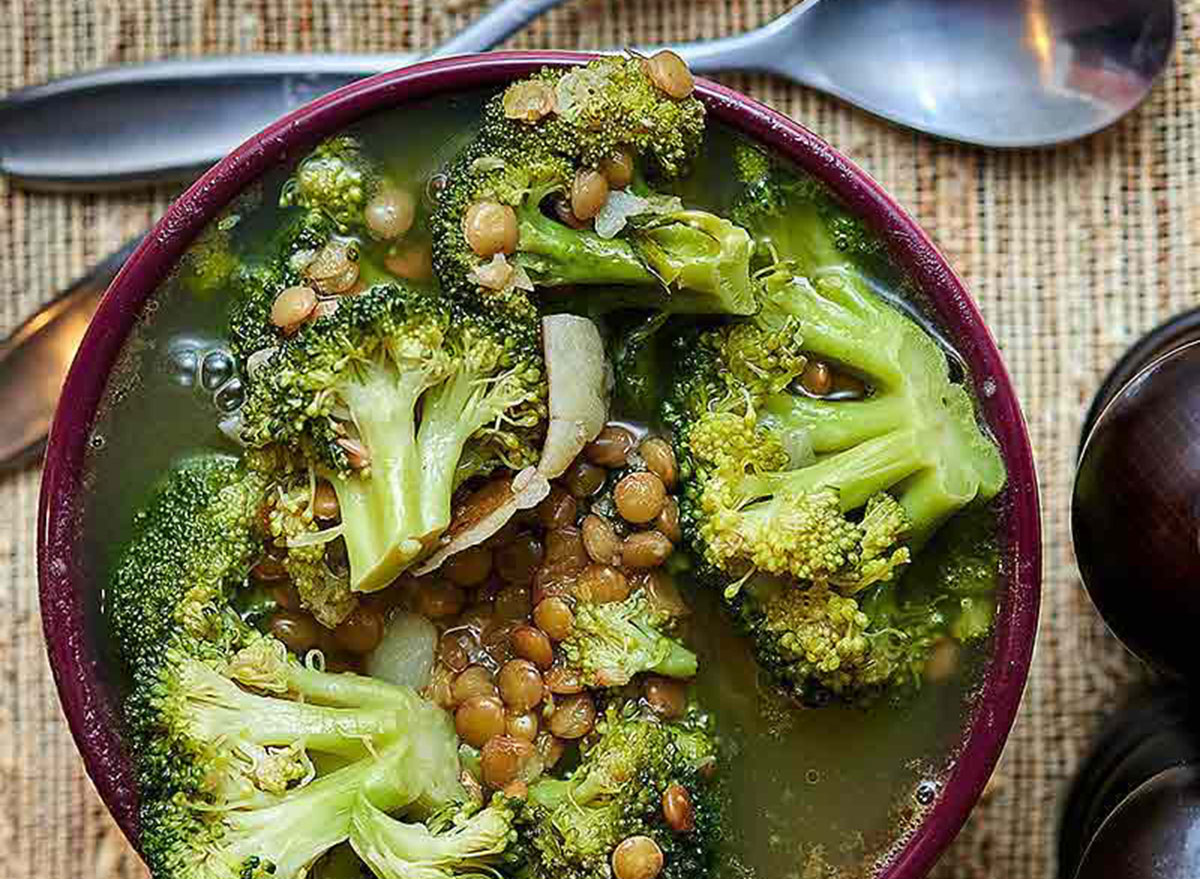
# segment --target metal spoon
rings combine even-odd
[[[1177,15],[1174,0],[805,0],[765,27],[723,39],[672,46],[700,74],[734,69],[770,72],[821,90],[898,124],[950,139],[992,147],[1040,147],[1080,138],[1114,123],[1142,101],[1169,60],[1176,35]],[[249,135],[287,111],[352,80],[413,62],[415,55],[298,55],[240,57],[167,62],[86,74],[15,92],[0,102],[0,170],[29,186],[66,188],[178,179],[214,162]],[[506,0],[433,54],[456,54],[492,45],[563,0]]]

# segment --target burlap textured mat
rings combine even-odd
[[[1106,369],[1132,339],[1172,313],[1196,304],[1200,290],[1200,0],[1185,0],[1183,33],[1174,64],[1148,104],[1116,129],[1077,145],[1052,152],[993,153],[942,143],[897,130],[807,91],[762,77],[730,76],[728,82],[803,121],[859,162],[917,216],[967,280],[1001,345],[1020,392],[1038,456],[1045,519],[1046,573],[1041,640],[1021,717],[987,798],[935,873],[938,878],[1050,879],[1057,798],[1099,720],[1139,672],[1105,632],[1079,589],[1069,545],[1068,501],[1074,451],[1085,406]],[[271,51],[386,51],[433,46],[479,12],[479,2],[438,0],[0,0],[0,91],[101,65],[179,55]],[[59,712],[42,648],[36,601],[34,522],[38,473],[0,476],[0,873],[12,879],[131,879],[145,873],[110,821],[87,780]],[[34,195],[5,190],[0,182],[0,333],[6,333],[43,301],[162,212],[173,192],[151,191],[99,197]],[[583,48],[718,36],[760,24],[787,8],[788,0],[574,0],[513,41],[512,46]]]

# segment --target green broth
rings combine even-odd
[[[767,879],[817,876],[870,873],[879,856],[893,849],[936,793],[936,785],[951,764],[986,650],[969,650],[950,681],[923,687],[917,699],[902,707],[801,709],[774,694],[760,676],[745,642],[730,627],[717,595],[685,582],[683,588],[695,610],[686,634],[702,660],[697,694],[716,719],[723,746],[721,776],[728,793],[726,875],[755,875]],[[238,452],[216,427],[220,414],[212,385],[197,368],[207,354],[221,351],[229,302],[195,296],[175,277],[164,283],[125,348],[91,439],[84,546],[85,566],[104,582],[136,511],[157,477],[177,459],[203,448]],[[354,128],[370,151],[385,158],[391,175],[421,193],[431,176],[461,143],[481,102],[470,97],[377,114]],[[732,150],[736,136],[713,125],[704,156],[693,175],[677,187],[679,194],[701,207],[721,212],[733,197]],[[235,230],[244,252],[253,253],[279,216],[276,204],[284,168],[247,194],[233,210],[241,218]],[[922,320],[919,300],[886,262],[863,267],[879,290]],[[647,413],[617,410],[612,418],[643,419]],[[954,554],[934,548],[927,552],[936,560]],[[991,528],[992,511],[982,511]]]

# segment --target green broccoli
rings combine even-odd
[[[749,332],[768,337],[784,328],[801,340],[803,351],[869,378],[872,392],[862,400],[819,400],[788,390],[797,366],[787,355],[779,368],[766,340],[759,346],[756,376],[749,381],[738,378],[746,346],[735,345],[737,328],[716,330],[690,349],[668,413],[693,479],[686,495],[687,518],[705,560],[730,575],[741,576],[756,571],[836,582],[857,589],[886,578],[952,514],[976,499],[991,499],[1002,489],[1006,475],[996,446],[979,428],[968,391],[951,380],[946,354],[917,324],[864,289],[858,275],[830,250],[829,259],[810,279],[779,268],[763,280],[763,308]],[[802,444],[816,459],[792,463],[793,450]]]
[[[698,152],[704,131],[704,106],[693,97],[676,100],[657,89],[637,59],[612,57],[570,70],[548,69],[513,85],[486,105],[481,131],[452,164],[432,219],[435,271],[445,291],[461,300],[477,300],[525,315],[531,314],[530,289],[574,285],[637,286],[643,288],[629,297],[618,292],[610,305],[620,307],[628,301],[669,311],[748,314],[755,309],[749,277],[750,240],[746,232],[729,221],[702,211],[685,209],[678,199],[651,191],[641,172],[669,179],[680,175]],[[485,202],[514,211],[517,236],[511,263],[501,254],[480,257],[471,247],[463,230],[470,208]],[[636,167],[610,194],[593,227],[570,214],[569,195],[578,175],[599,170],[620,155],[632,156]],[[484,271],[488,258],[503,261],[508,272]]]
[[[243,440],[253,448],[279,443],[292,448],[330,479],[338,496],[353,590],[380,590],[427,552],[450,523],[452,493],[466,478],[504,466],[518,470],[536,462],[546,415],[546,387],[537,325],[511,322],[503,315],[475,315],[452,308],[446,299],[417,293],[389,283],[343,300],[334,314],[318,319],[281,342],[250,374],[248,396],[241,411]]]
[[[868,290],[854,258],[871,253],[865,229],[836,222],[837,210],[814,186],[784,175],[757,152],[742,152],[738,168],[748,183],[734,214],[757,237],[761,310],[752,318],[677,337],[680,366],[663,417],[674,429],[685,485],[681,516],[688,539],[713,578],[723,585],[764,665],[798,694],[832,693],[851,702],[899,689],[918,676],[932,642],[951,632],[952,615],[960,633],[976,635],[991,624],[986,599],[967,602],[974,615],[950,614],[944,588],[911,600],[900,596],[904,582],[938,577],[922,568],[897,585],[897,577],[945,522],[968,505],[996,497],[1007,478],[997,447],[979,427],[970,393],[953,379],[947,355],[918,324]],[[867,391],[855,400],[818,397],[796,387],[812,358],[861,378]]]
[[[466,797],[457,778],[457,741],[449,716],[408,689],[353,675],[330,674],[296,661],[278,641],[247,626],[231,605],[262,540],[258,514],[269,488],[265,476],[223,456],[206,455],[179,464],[139,515],[105,591],[105,608],[121,659],[133,680],[124,708],[137,764],[142,807],[141,848],[158,879],[242,879],[300,875],[324,851],[349,838],[351,807],[363,795],[380,808],[432,813]],[[337,756],[341,768],[321,773],[311,755]]]
[[[576,607],[574,626],[568,638],[560,644],[568,666],[577,670],[585,684],[594,687],[618,687],[628,683],[637,673],[652,672],[678,678],[693,678],[697,672],[697,656],[665,633],[671,618],[652,607],[640,590],[619,602],[598,603],[582,602]]]
[[[720,833],[717,793],[709,779],[716,754],[712,735],[698,715],[678,723],[663,723],[637,713],[628,705],[610,707],[597,726],[595,738],[584,745],[581,764],[565,779],[543,779],[530,786],[527,803],[516,818],[525,868],[517,874],[528,879],[600,879],[611,876],[611,854],[616,845],[630,836],[647,836],[663,851],[663,879],[700,879],[711,874]],[[678,786],[692,806],[692,827],[672,829],[664,820],[663,798],[669,787]]]
[[[526,879],[609,879],[613,850],[629,836],[648,836],[663,854],[663,875],[667,879],[703,879],[711,873],[720,832],[716,793],[709,779],[716,746],[703,720],[696,713],[679,723],[663,723],[628,704],[610,707],[583,748],[581,763],[564,779],[544,777],[529,785],[525,801],[497,793],[485,807],[446,811],[423,824],[395,819],[365,797],[353,808],[350,843],[379,879],[421,876],[430,879],[508,875]],[[664,796],[670,787],[676,802],[685,801],[690,808],[685,823],[670,827],[664,817]]]
[[[321,213],[335,223],[339,231],[345,233],[364,229],[364,211],[371,198],[381,186],[381,175],[376,163],[366,154],[358,140],[351,135],[340,135],[320,143],[298,166],[281,188],[280,207],[297,207]]]

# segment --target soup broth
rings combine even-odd
[[[971,709],[971,694],[986,655],[986,644],[969,649],[904,705],[880,704],[868,710],[834,707],[806,709],[781,696],[760,673],[745,640],[731,627],[716,590],[700,588],[685,569],[676,578],[694,611],[685,634],[700,660],[697,695],[715,720],[721,743],[719,774],[726,791],[727,812],[722,875],[782,879],[786,877],[865,876],[914,828],[926,807],[935,801]],[[194,294],[178,276],[163,283],[125,349],[92,438],[88,477],[91,487],[85,527],[85,560],[97,583],[106,581],[135,512],[160,474],[179,458],[200,449],[238,450],[217,427],[225,413],[237,407],[244,368],[232,360],[225,335],[230,302]],[[469,135],[483,98],[468,97],[388,111],[364,120],[353,129],[371,153],[383,158],[392,177],[417,193],[436,185],[436,173]],[[733,199],[732,150],[740,135],[710,124],[703,156],[693,174],[675,187],[687,203],[721,213]],[[278,218],[278,193],[289,169],[281,168],[245,195],[223,219],[248,254],[268,236]],[[943,532],[909,576],[926,576],[933,567],[954,562],[955,543],[994,525],[992,509],[968,512]],[[877,290],[927,325],[918,296],[881,256],[862,268]],[[648,413],[617,407],[610,419],[644,419]],[[368,247],[363,272],[386,272]],[[649,357],[669,360],[669,352],[651,351]],[[418,221],[413,236],[427,235]]]

